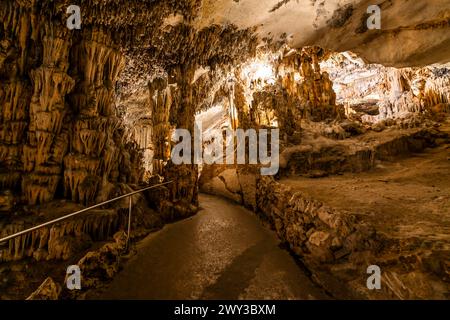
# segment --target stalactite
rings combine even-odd
[[[170,112],[173,103],[171,89],[168,85],[167,79],[157,78],[151,82],[149,86],[150,94],[150,106],[152,117],[152,122],[153,126],[152,131],[154,153],[153,156],[153,173],[161,175],[163,174],[163,168],[164,164],[170,155],[170,124],[169,120]]]
[[[94,210],[84,216],[67,221],[51,227],[38,230],[10,241],[9,246],[5,249],[0,250],[0,262],[19,260],[25,257],[32,257],[37,260],[66,260],[71,257],[74,252],[77,248],[77,241],[83,241],[88,243],[92,240],[98,241],[108,239],[119,227],[124,221],[117,213],[114,208],[109,210]],[[16,224],[2,225],[0,231],[1,237],[24,230],[25,225],[24,222]]]
[[[31,71],[30,75],[34,90],[30,106],[30,131],[27,151],[24,155],[24,162],[30,173],[23,177],[22,188],[26,199],[30,205],[47,202],[53,199],[61,174],[61,163],[57,163],[51,175],[47,172],[43,172],[42,168],[50,165],[52,154],[61,152],[61,142],[55,145],[56,139],[60,134],[66,111],[65,96],[74,88],[74,80],[67,75],[68,67],[68,52],[71,42],[63,38],[52,38],[44,35],[43,44],[43,65]],[[63,144],[62,149],[66,149]]]
[[[338,113],[336,109],[336,95],[333,89],[333,85],[327,72],[321,72],[319,62],[319,58],[320,50],[315,47],[305,47],[302,52],[292,51],[294,52],[286,53],[280,62],[279,70],[282,70],[282,86],[287,89],[289,95],[299,98],[299,110],[293,109],[294,113],[301,113],[303,117],[310,117],[314,120],[319,121],[331,117],[337,117]]]
[[[83,25],[81,30],[69,30],[66,26],[66,1],[61,0],[40,2],[6,0],[0,2],[0,109],[0,237],[23,230],[41,220],[46,221],[53,217],[51,210],[37,216],[32,213],[35,208],[58,202],[61,197],[68,201],[60,205],[69,207],[74,202],[86,206],[132,190],[128,185],[137,186],[143,179],[142,151],[150,145],[163,147],[155,150],[159,158],[165,162],[170,158],[170,131],[173,126],[193,130],[195,112],[208,97],[210,81],[199,81],[193,85],[195,70],[201,67],[213,70],[238,61],[255,50],[257,42],[250,29],[241,30],[234,26],[211,26],[198,30],[188,22],[193,20],[201,1],[157,1],[149,0],[128,2],[127,6],[133,13],[135,19],[131,19],[120,1],[109,2],[107,11],[103,2],[83,2]],[[7,261],[30,257],[40,260],[67,258],[77,250],[78,240],[103,240],[115,231],[120,214],[110,211],[111,217],[85,218],[82,223],[68,222],[49,229],[43,229],[11,241],[8,249],[0,252],[0,261]],[[137,144],[130,140],[131,131],[120,108],[116,106],[119,94],[131,96],[136,83],[146,84],[154,77],[156,69],[160,75],[166,72],[176,75],[156,90],[146,87],[146,93],[157,98],[149,104],[153,108],[152,123],[147,123],[136,135],[142,140]],[[168,180],[175,180],[174,188],[162,196],[169,209],[189,214],[195,211],[191,204],[197,204],[197,168],[193,165],[172,167],[157,170]],[[175,12],[184,16],[181,22],[161,30],[164,18]],[[140,83],[139,76],[148,77]],[[179,50],[185,46],[191,50]]]
[[[169,74],[176,82],[179,89],[177,92],[178,95],[177,100],[180,104],[173,104],[170,113],[177,116],[171,118],[172,124],[177,128],[182,128],[194,133],[195,111],[196,105],[194,100],[193,89],[193,82],[195,71],[197,68],[194,64],[174,67]],[[182,203],[178,206],[178,210],[182,212],[185,211],[187,215],[192,213],[189,207],[191,204],[198,205],[198,192],[197,188],[198,172],[197,166],[193,164],[184,164],[175,166],[170,161],[164,170],[164,177],[169,181],[173,180],[175,182],[168,187],[171,192],[171,199],[176,203]]]
[[[114,103],[114,91],[118,76],[124,65],[124,56],[110,45],[111,41],[106,33],[99,29],[95,29],[86,36],[89,40],[83,41],[76,47],[74,56],[77,61],[78,75],[81,79],[71,97],[71,102],[75,109],[77,116],[72,127],[70,149],[71,153],[64,158],[64,182],[65,194],[73,200],[88,204],[94,202],[104,181],[108,180],[112,182],[138,182],[140,160],[139,155],[135,155],[136,146],[120,147],[125,145],[123,124],[116,117]]]
[[[0,46],[0,156],[0,182],[1,188],[19,200],[19,192],[21,183],[23,167],[22,159],[23,141],[26,137],[28,129],[28,110],[31,97],[31,83],[25,76],[28,71],[24,67],[31,50],[26,44],[26,40],[30,32],[30,21],[26,14],[26,8],[15,7],[9,2],[5,2],[0,5],[0,14],[3,18],[2,20]]]

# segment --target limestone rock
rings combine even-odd
[[[229,199],[238,203],[241,203],[241,196],[238,194],[233,192],[229,189],[227,187],[223,180],[218,177],[215,177],[210,181],[206,183],[202,186],[202,191],[207,193],[221,196]]]
[[[219,177],[224,183],[226,185],[227,189],[234,193],[240,193],[241,191],[241,187],[238,178],[236,170],[232,169],[227,169],[220,174]]]
[[[119,271],[120,263],[120,256],[126,248],[127,240],[127,235],[123,232],[119,232],[114,235],[115,243],[108,243],[96,251],[92,251],[86,254],[77,264],[80,268],[82,275],[82,283],[84,288],[90,288],[94,287],[103,281],[112,279],[113,276]]]
[[[53,279],[49,277],[41,284],[39,288],[28,297],[27,300],[58,300],[61,292],[61,287],[59,284],[55,283]]]
[[[310,236],[308,241],[313,245],[318,247],[322,247],[327,245],[328,240],[330,239],[330,235],[327,233],[322,231],[318,231],[316,232],[315,232]]]
[[[6,191],[0,193],[0,212],[4,212],[7,213],[11,211],[14,205],[15,201],[14,197],[10,191],[6,190]]]
[[[244,205],[251,208],[255,209],[257,205],[256,204],[256,196],[257,182],[257,178],[256,174],[252,173],[246,173],[241,171],[238,174],[239,183],[241,187],[243,200]]]
[[[105,240],[117,231],[122,222],[120,217],[116,210],[111,209],[109,210],[93,210],[83,216],[72,219],[53,226],[50,228],[44,228],[37,230],[32,233],[17,238],[9,242],[5,248],[0,248],[0,261],[8,261],[17,260],[27,257],[34,257],[37,261],[54,259],[57,260],[67,260],[77,252],[83,250],[91,244],[93,240]],[[0,224],[0,236],[6,236],[20,231],[26,228],[23,220],[22,223]]]

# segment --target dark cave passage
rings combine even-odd
[[[279,248],[279,241],[274,233],[267,230],[251,212],[216,196],[200,195],[199,202],[202,209],[193,217],[167,226],[162,230],[149,236],[138,245],[136,256],[126,263],[123,271],[118,274],[110,285],[105,288],[103,293],[97,293],[89,298],[112,299],[133,299],[184,300],[197,299],[226,300],[244,299],[248,300],[271,299],[321,299],[328,298],[324,291],[317,287],[299,268],[292,257],[283,249]]]

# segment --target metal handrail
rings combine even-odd
[[[148,190],[153,189],[173,183],[175,181],[171,181],[155,185],[138,190],[118,197],[98,204],[75,212],[53,220],[47,222],[25,230],[19,232],[9,236],[0,239],[0,245],[8,241],[42,228],[53,225],[57,223],[61,222],[85,212],[89,211],[107,204],[129,197],[129,211],[128,224],[127,245],[130,237],[131,223],[132,196],[136,194],[141,193]]]

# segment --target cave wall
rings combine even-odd
[[[406,68],[399,68],[387,67],[377,64],[367,64],[358,56],[350,52],[342,53],[329,53],[327,59],[321,62],[322,69],[329,73],[336,91],[338,103],[346,106],[347,114],[368,123],[373,123],[389,119],[397,119],[406,117],[413,113],[434,113],[447,110],[450,99],[450,71],[449,64],[436,64],[424,67]],[[367,114],[361,116],[361,112]]]
[[[333,88],[333,84],[329,77],[328,73],[321,70],[319,62],[323,59],[325,55],[323,50],[317,47],[306,47],[300,50],[292,49],[286,46],[279,51],[278,57],[274,57],[271,62],[274,67],[274,83],[268,83],[262,86],[255,85],[252,91],[252,100],[250,106],[245,106],[245,100],[241,98],[243,90],[249,90],[238,86],[235,90],[235,99],[239,118],[246,122],[245,118],[249,118],[255,125],[271,126],[275,124],[280,130],[286,140],[297,132],[301,131],[300,125],[302,120],[309,121],[320,121],[328,119],[335,119],[341,116],[336,104],[336,95]],[[256,79],[252,82],[259,84],[262,80]]]
[[[170,134],[171,130],[169,119],[173,100],[172,95],[176,90],[173,86],[169,86],[167,79],[158,77],[149,83],[150,104],[152,125],[152,144],[154,149],[153,158],[153,174],[163,175],[164,163],[170,159]]]
[[[46,16],[36,4],[5,1],[0,5],[0,14],[3,18],[0,33],[2,47],[0,96],[2,133],[0,137],[1,189],[15,195],[15,202],[33,205],[48,202],[60,196],[85,204],[94,203],[102,186],[120,183],[138,183],[140,176],[140,156],[136,147],[125,140],[124,128],[115,111],[115,85],[125,61],[123,55],[115,44],[108,31],[95,27],[87,27],[80,31],[71,31],[58,20],[41,19],[39,15]]]
[[[306,47],[301,50],[285,47],[280,50],[279,56],[259,59],[274,66],[274,71],[271,79],[247,79],[241,69],[245,68],[245,64],[234,72],[234,80],[231,85],[226,81],[216,93],[216,99],[221,98],[226,101],[229,109],[234,106],[237,112],[236,121],[230,116],[231,125],[237,124],[237,128],[244,129],[279,128],[281,140],[281,151],[290,145],[300,143],[302,139],[302,122],[336,121],[344,116],[343,109],[336,106],[336,95],[333,88],[333,84],[327,73],[321,71],[319,63],[325,56],[325,52],[317,47]],[[203,164],[199,183],[200,191],[225,197],[252,209],[256,210],[256,184],[259,178],[258,167],[250,165]]]
[[[0,15],[4,19],[0,29],[0,71],[1,85],[0,184],[2,191],[1,203],[5,211],[9,211],[15,203],[33,205],[48,202],[55,198],[64,198],[85,204],[90,204],[109,197],[119,184],[137,184],[143,175],[142,152],[147,150],[139,141],[152,136],[153,145],[159,144],[160,129],[169,123],[167,118],[171,113],[170,125],[191,130],[196,109],[207,93],[191,84],[196,69],[202,66],[218,69],[254,52],[256,42],[251,30],[239,30],[233,26],[210,26],[200,31],[189,24],[198,11],[199,1],[120,1],[112,3],[79,2],[82,13],[82,28],[71,30],[66,27],[68,1],[63,0],[44,2],[7,0],[0,3]],[[165,76],[175,74],[174,103],[159,104],[157,96],[155,104],[148,89],[148,80],[158,76]],[[127,105],[130,96],[135,96],[140,109],[154,110],[144,121],[152,120],[157,132],[148,132],[148,125],[142,125],[142,130],[135,130],[138,118],[129,112],[135,106],[134,102]],[[167,159],[168,148],[156,151],[156,158]],[[173,24],[166,19],[179,12],[183,18]],[[167,140],[167,130],[162,128],[163,139]],[[130,9],[128,13],[121,10],[125,5]]]

